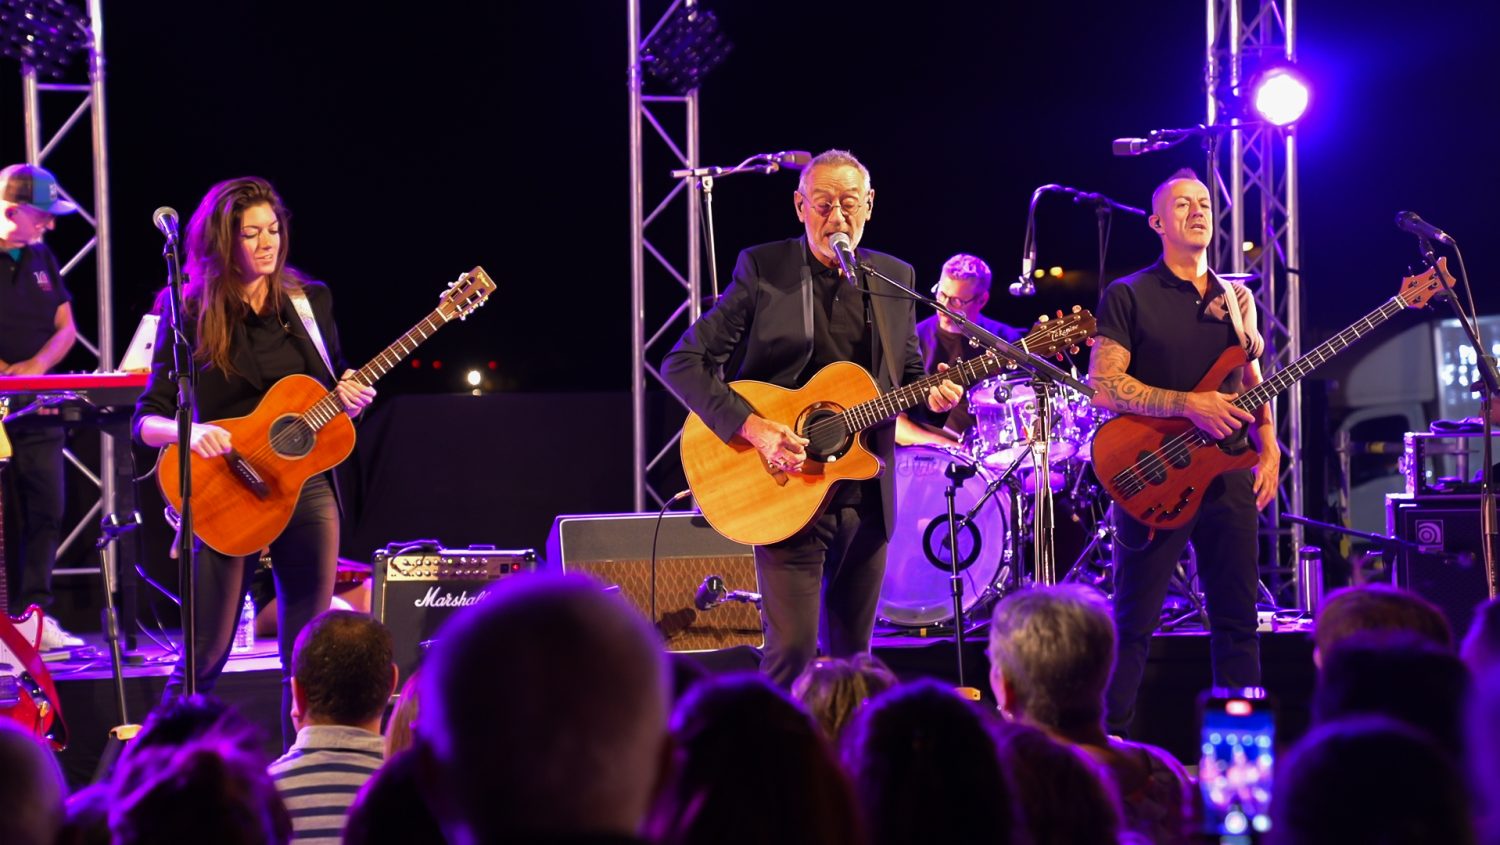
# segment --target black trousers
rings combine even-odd
[[[290,720],[292,649],[299,631],[317,614],[329,608],[336,576],[339,524],[337,505],[327,475],[311,477],[304,487],[289,524],[270,546],[278,609],[278,649],[282,667],[282,747],[289,748],[297,733]],[[235,630],[249,582],[258,560],[252,557],[228,557],[197,542],[195,556],[196,635],[197,691],[210,692],[230,656]],[[182,695],[186,674],[185,657],[178,662],[164,690],[163,702]]]
[[[885,569],[887,541],[878,488],[858,504],[843,506],[834,504],[807,529],[780,543],[753,549],[764,604],[767,643],[761,669],[777,684],[787,689],[818,652],[820,638],[826,655],[844,658],[868,650]]]
[[[9,612],[17,615],[32,603],[44,608],[52,603],[52,573],[61,536],[64,513],[64,430],[53,426],[30,428],[12,425],[9,432],[14,452],[7,472],[14,481],[15,513],[18,518],[18,529],[13,536],[17,537],[19,548],[12,558],[16,562],[10,570],[15,574],[9,594]]]
[[[1161,611],[1179,556],[1190,539],[1195,547],[1200,585],[1205,597],[1211,632],[1210,646],[1215,686],[1258,686],[1261,682],[1256,606],[1259,586],[1257,518],[1250,470],[1222,474],[1207,486],[1201,508],[1187,525],[1174,531],[1159,531],[1148,540],[1149,528],[1115,507],[1113,511],[1117,533],[1114,555],[1114,615],[1118,636],[1117,663],[1106,694],[1106,721],[1111,733],[1124,734],[1133,718],[1135,701],[1147,659],[1150,639],[1159,624]]]

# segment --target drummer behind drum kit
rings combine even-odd
[[[1027,433],[1037,430],[1035,391],[1025,376],[1001,375],[973,385],[967,392],[970,410],[975,421],[956,448],[925,444],[897,446],[894,465],[897,507],[878,612],[881,619],[896,626],[919,628],[945,625],[954,619],[951,589],[952,565],[945,494],[951,467],[958,465],[973,475],[955,493],[955,512],[959,514],[958,555],[965,616],[988,607],[990,602],[1033,581],[1031,520],[1037,476]],[[1057,560],[1068,566],[1061,580],[1086,583],[1109,592],[1112,531],[1105,520],[1110,500],[1092,474],[1090,449],[1094,433],[1111,414],[1091,404],[1088,398],[1064,389],[1064,396],[1052,398],[1047,479],[1055,500]],[[1190,584],[1197,568],[1189,544],[1173,591],[1185,596],[1189,618],[1198,616],[1202,609]],[[1013,463],[1016,471],[1004,477]]]

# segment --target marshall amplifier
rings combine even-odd
[[[489,546],[472,546],[466,549],[446,549],[431,540],[416,543],[394,544],[376,552],[373,564],[372,614],[388,627],[393,637],[396,662],[404,680],[418,666],[424,651],[424,643],[433,639],[442,623],[459,609],[477,603],[499,579],[536,570],[537,556],[534,550],[502,550]]]
[[[764,637],[757,600],[759,590],[752,549],[721,536],[697,513],[669,513],[662,518],[656,541],[655,594],[657,625],[670,651],[709,651],[740,646],[763,647]],[[582,572],[617,590],[648,619],[652,608],[652,546],[659,522],[655,513],[562,515],[555,519],[547,544],[547,564],[569,572]]]
[[[1450,620],[1457,638],[1465,635],[1476,607],[1489,596],[1484,561],[1478,495],[1413,495],[1387,494],[1388,534],[1418,545],[1424,553],[1400,552],[1395,567],[1397,584],[1422,596],[1438,606]]]

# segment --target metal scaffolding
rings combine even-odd
[[[87,0],[91,37],[87,61],[87,82],[69,83],[40,82],[37,68],[23,62],[21,68],[26,162],[41,166],[70,132],[88,117],[92,144],[92,208],[75,196],[63,194],[80,208],[77,215],[92,227],[95,234],[72,255],[61,258],[61,272],[65,278],[93,253],[96,271],[98,337],[95,343],[80,330],[77,341],[98,359],[98,370],[106,372],[114,369],[110,216],[105,97],[105,59],[102,0]],[[116,463],[112,438],[101,433],[99,470],[97,474],[69,452],[67,461],[100,490],[100,498],[63,539],[58,552],[60,556],[103,512],[114,513],[117,494]],[[69,114],[49,136],[43,127],[42,109],[44,95],[47,101],[74,101]],[[114,571],[114,544],[105,547],[101,561]],[[56,569],[53,574],[93,574],[97,568]],[[59,174],[59,187],[79,183],[65,171]]]
[[[1214,197],[1215,239],[1211,254],[1212,265],[1218,272],[1255,273],[1258,305],[1264,315],[1266,350],[1261,365],[1267,375],[1301,357],[1301,319],[1300,246],[1296,131],[1294,126],[1279,127],[1246,120],[1237,103],[1260,68],[1295,63],[1296,0],[1260,0],[1247,5],[1239,0],[1207,0],[1206,124],[1235,126],[1209,145],[1209,184]],[[1281,510],[1306,513],[1302,463],[1302,392],[1296,383],[1275,402],[1278,436],[1283,455],[1278,498],[1261,513],[1261,535],[1271,554],[1262,564],[1263,578],[1281,605],[1288,589],[1297,597],[1295,555],[1303,540],[1302,526],[1280,527]]]
[[[652,442],[647,405],[649,382],[665,387],[659,370],[648,358],[652,350],[675,341],[677,333],[698,318],[701,305],[701,196],[680,180],[660,198],[648,198],[644,180],[647,130],[682,168],[695,168],[700,158],[699,91],[695,88],[681,95],[649,95],[644,92],[643,53],[666,24],[682,9],[693,10],[697,0],[674,0],[645,37],[640,36],[641,0],[628,0],[628,79],[629,101],[632,315],[632,387],[634,510],[644,511],[649,500],[653,508],[660,507],[676,491],[658,491],[651,482],[651,473],[665,461],[671,463],[680,432],[661,443]],[[671,257],[647,236],[649,227],[680,202],[686,208],[685,249],[680,257]],[[648,289],[663,286],[647,282],[664,278],[676,283],[679,292],[662,306],[671,310],[658,326],[648,326]],[[677,130],[669,130],[662,115],[681,122]]]

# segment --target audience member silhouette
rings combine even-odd
[[[1412,592],[1389,585],[1379,583],[1339,589],[1327,596],[1317,612],[1314,635],[1314,662],[1321,667],[1329,651],[1339,642],[1357,633],[1369,631],[1403,631],[1421,636],[1439,647],[1452,650],[1454,640],[1452,628],[1447,618],[1432,603]]]
[[[1454,761],[1423,734],[1410,727],[1384,717],[1358,717],[1319,726],[1300,740],[1279,766],[1272,801],[1271,845],[1326,845],[1330,843],[1379,843],[1383,845],[1467,845],[1476,842],[1467,801],[1467,788]]]
[[[863,842],[851,788],[831,748],[808,715],[762,675],[743,674],[716,677],[700,682],[677,707],[672,718],[672,734],[676,748],[672,775],[652,809],[646,829],[647,837],[660,845],[750,845],[773,842],[782,845],[841,845]]]
[[[896,676],[877,658],[868,654],[860,654],[849,658],[818,658],[811,661],[793,683],[791,689],[792,695],[813,717],[828,740],[836,744],[859,708],[870,699],[897,685]]]
[[[1167,752],[1153,746],[1108,736],[1104,727],[1105,691],[1114,667],[1116,644],[1114,623],[1103,596],[1090,587],[1072,584],[1035,588],[1010,594],[995,607],[990,635],[991,686],[1003,713],[1013,720],[1041,729],[1054,739],[1076,746],[1101,764],[1120,795],[1127,828],[1163,845],[1186,842],[1195,829],[1195,802],[1190,778],[1181,764]]]
[[[422,719],[415,748],[423,757],[421,782],[430,805],[454,845],[483,842],[636,835],[667,757],[668,682],[660,641],[644,617],[617,595],[607,594],[596,581],[583,577],[540,574],[501,580],[485,599],[448,619],[421,672]]]
[[[935,681],[924,680],[895,688],[871,700],[857,716],[845,735],[844,758],[852,778],[872,845],[903,845],[914,842],[1014,842],[1019,825],[1012,789],[1004,773],[995,744],[976,705]]]

